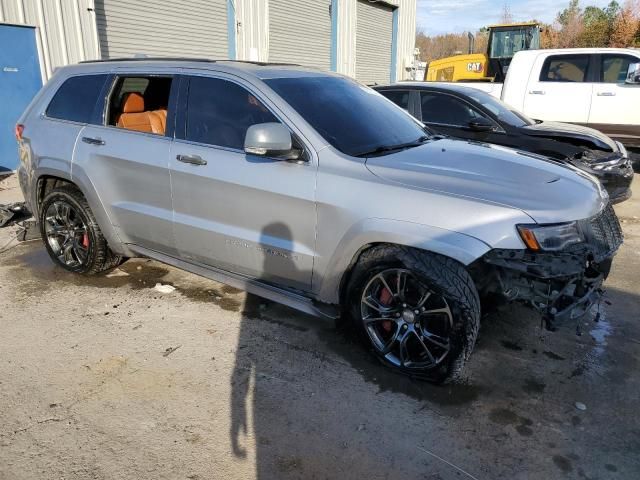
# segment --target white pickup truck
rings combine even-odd
[[[509,67],[504,84],[496,83],[467,83],[466,85],[483,90],[502,100],[532,118],[541,120],[567,122],[585,125],[595,128],[630,147],[640,147],[640,49],[587,48],[583,49],[560,49],[520,51],[516,53]]]

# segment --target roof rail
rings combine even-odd
[[[182,57],[181,57],[125,57],[121,58],[101,59],[80,61],[79,64],[96,63],[127,62],[161,61],[176,62],[174,61],[197,62],[211,63],[222,62],[226,62],[250,64],[261,66],[300,66],[299,64],[272,62],[266,62],[243,60],[215,59]]]
[[[182,61],[205,62],[216,62],[216,60],[204,58],[175,57],[174,57],[124,57],[120,58],[100,59],[88,60],[80,61],[79,64],[92,63],[99,63],[122,62],[155,61]]]

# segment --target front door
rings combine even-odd
[[[171,160],[176,245],[184,259],[301,290],[310,290],[314,255],[316,218],[315,197],[316,163],[314,159],[299,164],[246,154],[243,149],[246,130],[253,124],[280,121],[258,92],[222,76],[218,78],[193,76],[188,79],[188,86],[181,90],[180,109],[184,108],[184,119],[176,125],[176,144]]]
[[[14,133],[14,129],[18,119],[42,85],[34,28],[0,24],[0,172],[15,170],[18,163],[18,156]]]
[[[439,92],[420,91],[420,102],[419,100],[421,121],[438,132],[449,136],[482,142],[496,142],[496,135],[503,136],[502,129],[498,124],[467,102],[450,94]],[[483,131],[478,131],[471,128],[470,124],[481,119],[494,125],[493,130]]]
[[[592,105],[588,123],[593,125],[597,128],[603,125],[621,125],[636,126],[640,125],[640,108],[636,107],[640,104],[640,86],[625,84],[629,65],[633,63],[640,63],[640,58],[629,55],[617,54],[608,54],[599,56],[599,65],[600,69],[599,82],[594,85]]]
[[[530,81],[525,93],[524,112],[527,116],[537,120],[583,123],[588,122],[593,86],[590,76],[591,70],[591,54],[564,54],[550,56],[545,60],[539,77]]]

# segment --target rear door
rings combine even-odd
[[[530,117],[539,120],[584,123],[588,123],[593,87],[593,67],[592,54],[563,54],[547,56],[540,55],[532,71],[536,77],[530,79],[524,104],[524,113]]]
[[[102,104],[99,124],[87,125],[80,133],[74,158],[73,177],[82,177],[85,183],[90,183],[97,192],[113,224],[124,243],[134,244],[170,255],[175,253],[175,246],[173,237],[171,187],[169,171],[169,160],[172,147],[175,102],[178,80],[171,72],[159,70],[152,73],[144,72],[121,72],[113,76]],[[139,121],[133,126],[121,121],[127,98],[133,93],[143,98],[135,110],[130,111]],[[151,111],[164,115],[163,109],[167,114],[165,131],[153,133],[145,127]],[[117,126],[124,123],[129,126]]]
[[[594,86],[592,104],[588,122],[596,127],[603,125],[640,125],[640,86],[624,84],[630,64],[640,62],[640,58],[631,55],[621,54],[594,55],[599,71],[597,81]]]
[[[246,130],[253,124],[283,121],[277,109],[253,87],[239,82],[236,77],[217,73],[216,77],[195,75],[188,78],[189,83],[180,90],[180,110],[176,134],[176,144],[170,160],[173,194],[176,244],[183,259],[270,282],[308,291],[310,287],[314,256],[316,229],[315,186],[317,164],[313,158],[303,163],[294,163],[246,154],[243,149]]]

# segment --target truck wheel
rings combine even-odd
[[[425,251],[397,246],[379,246],[364,252],[353,269],[347,289],[347,306],[351,317],[366,343],[370,345],[374,354],[386,364],[403,373],[437,383],[444,383],[458,379],[462,370],[474,347],[478,333],[480,317],[480,301],[473,281],[463,265],[452,259]]]
[[[46,195],[41,205],[39,215],[39,222],[42,239],[50,256],[55,263],[72,272],[86,274],[96,274],[114,268],[120,264],[122,259],[109,249],[106,241],[84,196],[75,188],[68,186],[64,186],[53,190]]]

